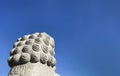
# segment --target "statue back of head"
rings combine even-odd
[[[9,72],[8,76],[59,76],[56,72],[56,60],[54,56],[55,56],[55,54],[54,47],[55,49],[54,39],[50,36],[44,32],[42,33],[35,33],[30,35],[26,35],[20,38],[18,38],[18,40],[14,43],[13,48],[10,52],[10,57],[8,59],[8,63],[11,68],[10,72]]]

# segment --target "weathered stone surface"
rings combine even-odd
[[[55,74],[56,68],[56,60],[54,56],[55,55],[54,48],[55,47],[54,40],[53,38],[44,32],[42,33],[35,33],[30,35],[26,35],[20,38],[18,38],[17,43],[16,41],[13,47],[13,48],[10,53],[10,57],[8,59],[8,63],[11,68],[10,72],[9,72],[8,76],[59,76],[56,72]]]

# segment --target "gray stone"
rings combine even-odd
[[[14,43],[14,46],[10,53],[10,57],[8,59],[8,63],[11,68],[10,72],[9,72],[8,76],[60,76],[60,75],[56,73],[56,60],[54,56],[55,56],[54,47],[55,49],[54,39],[50,36],[44,32],[42,33],[35,33],[30,35],[26,35],[20,38],[18,38],[17,42]]]

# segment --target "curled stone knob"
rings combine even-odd
[[[10,52],[10,56],[12,56],[14,51],[14,47]]]
[[[17,47],[24,45],[24,43],[23,42],[19,42],[17,45]]]
[[[42,49],[44,53],[48,53],[48,47],[45,45],[41,45],[41,49]]]
[[[34,63],[40,61],[40,54],[37,52],[32,52],[31,55],[31,62]]]
[[[26,40],[28,37],[27,35],[26,35],[22,37],[21,40],[22,41]]]
[[[20,41],[21,39],[22,38],[18,38],[17,41]]]
[[[20,62],[22,63],[26,63],[30,61],[30,59],[31,59],[29,54],[27,53],[22,53],[21,57],[20,58]]]
[[[32,44],[32,49],[37,52],[41,50],[39,50],[39,45],[35,44],[33,46]]]
[[[52,62],[51,66],[54,67],[56,64],[56,60],[53,56],[52,58]]]
[[[32,40],[28,40],[24,43],[27,45],[31,45],[32,44]]]
[[[40,55],[40,61],[43,65],[44,64],[47,62],[47,58],[46,54],[42,53]]]
[[[43,39],[43,42],[47,45],[49,45],[49,40],[47,39]]]
[[[54,48],[55,47],[54,42],[51,38],[51,40],[49,42],[52,48]]]
[[[16,42],[13,44],[13,48],[17,47],[17,44],[20,42]]]
[[[39,44],[41,42],[40,39],[41,38],[37,38],[34,40],[36,41],[34,42]]]
[[[13,58],[12,58],[15,64],[19,64],[19,60],[21,55],[19,54],[13,55]]]
[[[41,33],[36,36],[38,37],[42,37]]]
[[[17,54],[21,52],[20,48],[16,48],[12,49],[13,50],[9,53],[12,55]]]
[[[8,63],[11,68],[14,64],[12,58],[13,60],[13,56],[10,56],[8,59]]]
[[[37,35],[36,36],[40,34],[41,33],[37,32],[33,34]]]
[[[31,46],[24,46],[22,50],[22,52],[27,53],[31,53],[31,49],[32,51]]]
[[[48,58],[47,64],[48,66],[52,66],[52,62],[53,60],[51,56]]]
[[[34,34],[33,34],[29,36],[29,39],[33,39],[37,36]]]
[[[54,48],[49,48],[49,53],[50,51],[51,56],[54,56]]]
[[[46,34],[45,36],[49,41],[50,37],[50,36]]]

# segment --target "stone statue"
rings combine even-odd
[[[54,56],[55,55],[54,48],[55,48],[54,39],[50,36],[44,32],[42,33],[35,33],[30,35],[26,35],[21,38],[18,38],[18,39],[14,44],[13,48],[10,53],[10,57],[8,59],[8,63],[11,68],[10,72],[9,72],[8,76],[60,76],[55,72],[56,70],[56,60]]]

